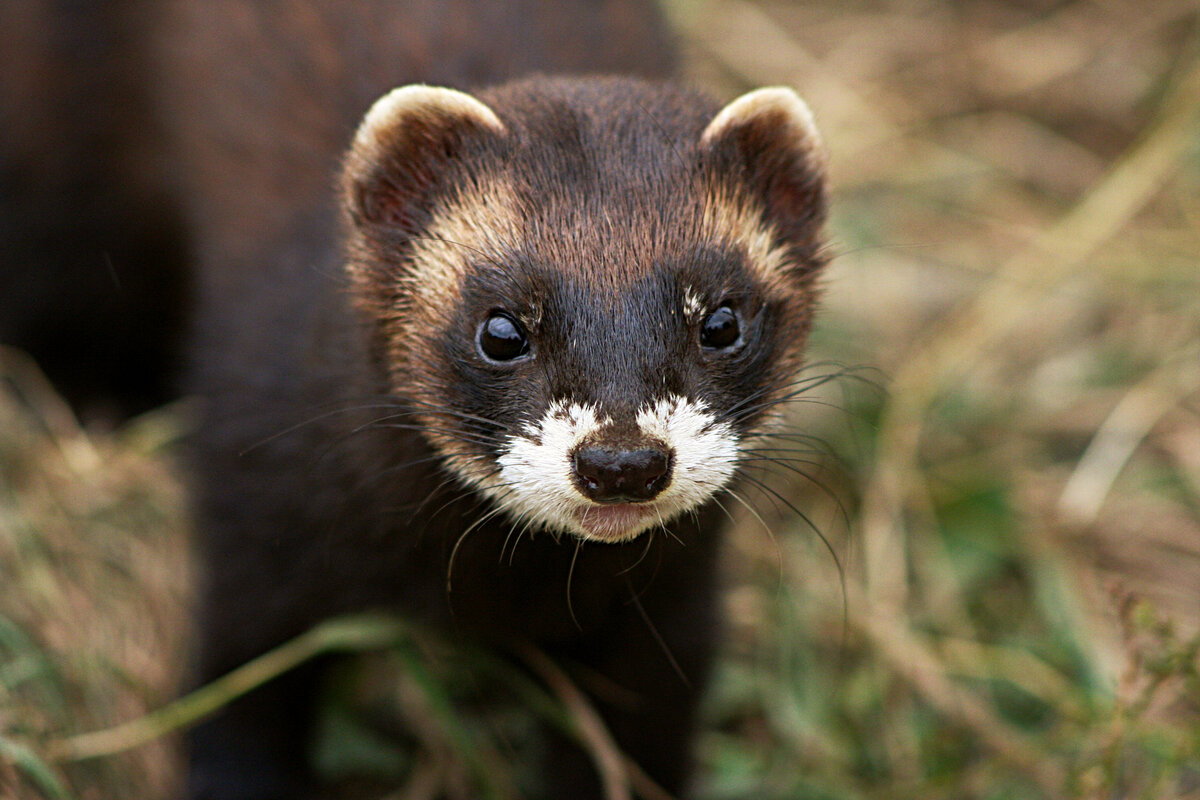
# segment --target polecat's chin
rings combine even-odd
[[[593,505],[581,506],[575,509],[573,516],[586,539],[604,542],[618,542],[627,541],[636,537],[655,523],[656,517],[654,506],[649,503],[621,503],[613,505]]]

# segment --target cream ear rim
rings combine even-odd
[[[354,136],[354,149],[374,151],[388,133],[408,120],[423,118],[468,120],[497,133],[505,133],[505,127],[492,109],[469,94],[458,90],[421,84],[411,84],[391,90],[373,104],[364,117]]]
[[[734,126],[747,123],[759,116],[773,112],[782,112],[789,120],[799,139],[812,149],[820,151],[824,148],[823,140],[809,106],[789,87],[765,87],[747,93],[730,102],[711,121],[701,136],[701,144],[706,145],[717,139]]]

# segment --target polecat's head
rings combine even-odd
[[[483,491],[520,523],[603,541],[625,541],[711,499],[736,473],[740,445],[757,430],[799,366],[813,308],[816,276],[823,264],[821,230],[826,208],[823,147],[806,105],[788,88],[753,91],[719,110],[704,97],[682,90],[618,79],[567,80],[534,79],[483,92],[478,98],[448,89],[410,85],[379,99],[360,126],[345,165],[344,188],[351,223],[349,265],[358,301],[370,316],[377,351],[393,392],[407,400],[434,448],[458,479]]]

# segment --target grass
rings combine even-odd
[[[180,407],[153,413],[112,434],[90,434],[82,430],[27,357],[0,348],[0,797],[110,798],[114,786],[128,787],[128,797],[166,797],[176,782],[171,743],[163,741],[117,759],[81,765],[65,774],[49,757],[50,744],[63,736],[142,714],[171,698],[182,665],[188,573],[182,491],[165,454],[184,416]]]
[[[836,191],[832,229],[836,251],[812,360],[877,367],[826,388],[827,405],[798,406],[794,424],[836,453],[812,473],[830,492],[799,476],[775,474],[773,484],[825,534],[845,568],[845,583],[812,527],[771,498],[746,492],[761,517],[731,506],[726,647],[706,709],[699,797],[709,800],[828,798],[1200,798],[1200,39],[1200,12],[1193,2],[900,2],[671,2],[666,7],[684,39],[690,77],[726,98],[757,85],[793,84],[808,98],[829,141]],[[74,762],[63,757],[65,737],[131,720],[168,703],[184,660],[187,557],[182,494],[169,457],[187,405],[158,411],[115,432],[81,431],[25,360],[5,352],[0,400],[0,797],[169,797],[179,782],[172,736],[114,755]],[[420,637],[363,659],[359,673],[389,680],[347,680],[329,703],[321,763],[333,775],[365,768],[405,796],[462,795],[480,776],[452,765],[454,752],[473,748],[503,797],[494,732],[519,740],[525,722],[513,705],[578,721],[587,717],[565,690],[513,689],[487,699],[486,726],[454,710],[482,704],[456,683],[454,661]],[[417,758],[398,757],[343,707],[399,707]]]

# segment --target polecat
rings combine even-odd
[[[826,203],[822,144],[805,104],[789,89],[759,89],[721,108],[701,94],[667,85],[612,78],[531,78],[471,93],[413,84],[385,94],[362,119],[343,162],[340,203],[345,241],[339,255],[324,204],[295,207],[273,225],[269,263],[259,264],[230,249],[210,280],[198,385],[210,403],[195,444],[201,548],[206,568],[201,614],[200,680],[218,676],[329,615],[383,607],[488,643],[526,643],[623,691],[594,699],[617,742],[657,783],[678,796],[686,793],[696,704],[709,670],[718,624],[714,600],[722,494],[736,478],[743,449],[767,423],[799,365],[814,306]],[[302,669],[232,704],[194,733],[189,791],[193,798],[297,798],[315,792],[305,761],[315,671]],[[559,737],[547,743],[541,791],[548,798],[599,798],[600,784],[584,754]],[[228,292],[232,263],[241,291]]]

